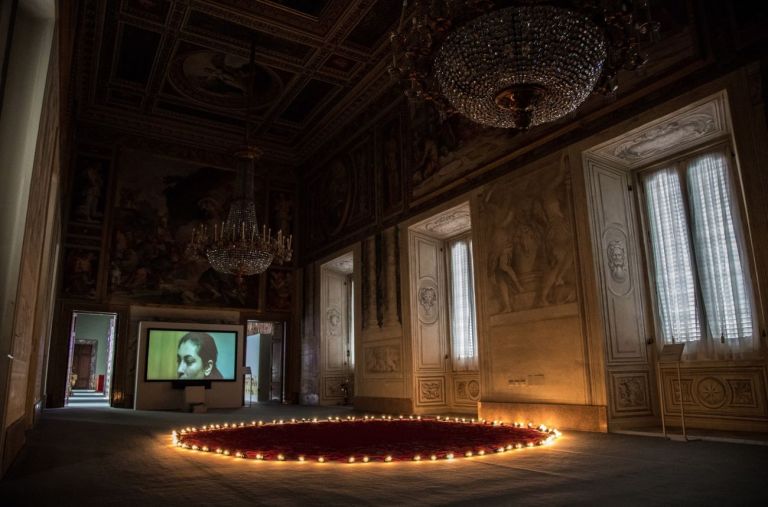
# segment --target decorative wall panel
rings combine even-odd
[[[444,377],[418,377],[417,392],[417,405],[443,405],[447,403],[445,389],[445,381]]]
[[[453,379],[453,395],[455,403],[475,406],[480,397],[480,388],[479,375],[473,375],[471,376],[454,374]]]
[[[629,173],[622,169],[613,169],[590,158],[585,162],[589,191],[593,249],[603,310],[605,335],[607,339],[609,363],[634,362],[644,363],[646,359],[646,331],[637,239],[634,229],[634,218],[631,199]]]
[[[382,374],[400,373],[402,370],[402,355],[399,341],[381,345],[368,345],[364,346],[364,363],[365,377],[370,378]]]
[[[725,113],[726,93],[722,92],[665,117],[649,126],[636,129],[593,150],[594,155],[615,166],[629,168],[645,165],[663,159],[693,146],[724,135],[728,132]]]
[[[612,417],[653,415],[651,384],[648,371],[623,371],[619,372],[609,372],[611,395],[612,402],[610,406]]]
[[[704,416],[716,418],[755,418],[764,420],[768,419],[768,409],[766,397],[765,371],[761,366],[682,367],[679,382],[676,368],[666,366],[661,369],[661,373],[665,402],[664,406],[665,414],[673,416],[680,414],[681,396],[686,416]]]
[[[346,383],[349,379],[345,376],[325,376],[322,380],[322,391],[324,400],[342,400],[345,396]]]
[[[416,371],[443,371],[446,346],[446,333],[444,319],[442,315],[445,296],[441,288],[442,256],[440,241],[411,231],[410,236],[411,250],[411,286],[413,349],[416,354]]]

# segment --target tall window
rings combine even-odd
[[[354,341],[355,337],[354,304],[354,280],[353,275],[348,275],[347,279],[348,295],[348,322],[347,345],[347,350],[346,352],[350,371],[354,371],[355,358]]]
[[[724,147],[685,159],[660,169],[647,172],[642,178],[655,277],[658,324],[665,343],[686,342],[687,355],[702,358],[724,358],[752,351],[753,344],[753,306],[738,207],[727,154]]]
[[[478,356],[473,273],[472,266],[472,243],[469,235],[448,241],[448,248],[449,281],[450,289],[450,312],[451,346],[454,371],[478,370]]]

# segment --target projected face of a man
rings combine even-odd
[[[213,360],[204,361],[199,355],[199,347],[190,341],[186,341],[181,343],[178,349],[177,356],[178,367],[177,372],[179,379],[202,379],[209,375],[214,365]]]

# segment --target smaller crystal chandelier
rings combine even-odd
[[[245,144],[233,153],[237,161],[237,194],[231,204],[227,220],[212,226],[204,224],[194,228],[192,239],[187,248],[188,255],[195,259],[205,258],[216,271],[234,275],[240,284],[243,277],[262,273],[275,261],[281,263],[290,261],[292,256],[292,235],[279,229],[275,237],[266,225],[259,228],[254,197],[254,165],[263,151],[249,143],[251,99],[255,67],[254,60],[254,48],[252,43],[249,73]]]
[[[425,101],[433,103],[442,114],[457,112],[480,124],[496,127],[524,129],[555,120],[577,109],[594,90],[609,94],[617,89],[617,75],[620,70],[635,70],[646,61],[640,51],[640,44],[658,30],[658,23],[651,21],[646,0],[413,0],[411,10],[404,0],[400,24],[391,35],[393,58],[389,73],[403,84],[406,96],[413,102]]]

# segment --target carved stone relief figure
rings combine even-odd
[[[492,185],[481,197],[481,209],[484,237],[488,243],[487,268],[492,290],[496,297],[492,298],[491,313],[506,313],[574,302],[576,297],[572,227],[567,214],[569,207],[569,190],[565,169],[561,167],[552,167],[521,178],[513,178]]]
[[[617,403],[620,408],[642,408],[647,406],[647,396],[643,377],[623,377],[618,380],[617,390],[618,398]]]
[[[341,336],[341,313],[339,309],[335,307],[330,307],[327,312],[328,332],[329,336]]]
[[[619,240],[609,241],[607,248],[607,260],[611,275],[615,281],[622,283],[626,280],[627,276],[626,253],[626,247],[623,241]]]
[[[433,323],[437,318],[438,309],[437,305],[438,295],[436,284],[431,280],[424,280],[418,290],[419,317],[421,321],[427,324]]]
[[[400,354],[399,347],[391,345],[385,346],[368,347],[365,352],[365,367],[367,372],[372,373],[381,373],[396,372],[400,370]]]

